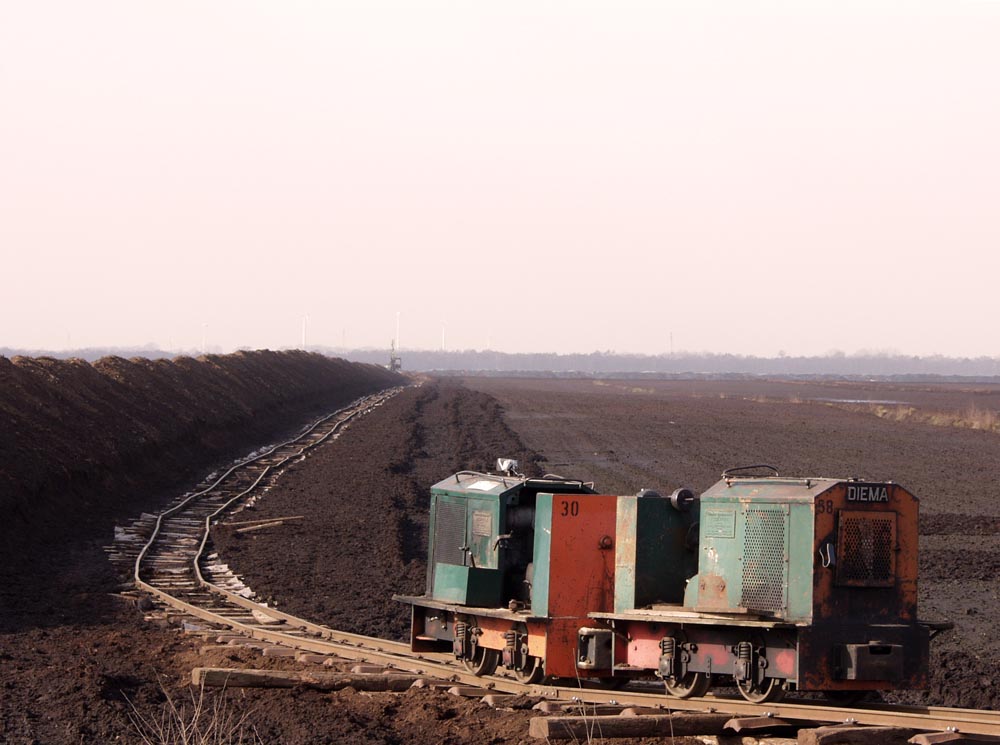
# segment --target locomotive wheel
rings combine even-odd
[[[755,687],[751,682],[743,683],[737,680],[736,684],[742,696],[747,700],[753,703],[762,703],[778,701],[784,698],[785,692],[783,685],[783,680],[776,678],[764,678],[760,686]]]
[[[541,682],[544,678],[544,662],[535,656],[527,656],[525,660],[525,666],[521,669],[515,669],[515,676],[520,683],[527,684],[536,684]]]
[[[496,650],[479,646],[476,646],[474,654],[471,659],[466,658],[461,661],[467,671],[477,676],[487,676],[494,673],[498,665],[500,658],[500,653]]]
[[[693,697],[700,697],[705,695],[709,689],[711,684],[711,675],[706,673],[698,672],[689,672],[681,678],[675,678],[672,683],[668,677],[664,679],[665,687],[668,694],[677,698],[685,699]]]

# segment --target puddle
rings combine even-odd
[[[824,398],[823,397],[810,399],[815,401],[829,403],[863,404],[880,405],[910,405],[910,402],[900,400],[878,399],[855,399],[833,398]]]

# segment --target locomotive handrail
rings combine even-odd
[[[929,621],[918,618],[917,623],[922,626],[926,627],[930,631],[929,639],[932,640],[945,631],[951,630],[955,628],[955,624],[951,621]]]
[[[736,472],[765,468],[773,471],[774,478],[780,476],[779,470],[775,466],[767,464],[754,464],[750,465],[735,467],[724,470],[721,476],[724,479],[728,479]]]
[[[512,483],[529,483],[533,482],[577,484],[582,488],[594,488],[594,482],[589,482],[578,479],[567,478],[553,474],[548,474],[538,477],[522,476],[524,475],[514,476],[481,472],[472,470],[459,470],[453,476],[457,484],[461,482],[460,476],[466,476],[493,479],[499,480],[508,489],[508,480]]]

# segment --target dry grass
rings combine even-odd
[[[573,742],[578,744],[585,743],[588,745],[599,745],[607,742],[602,733],[599,724],[596,712],[597,704],[590,704],[588,709],[588,703],[578,699],[575,706],[567,707],[564,711],[564,715],[573,716],[579,716],[587,721],[585,738],[581,738],[575,735],[572,738]]]
[[[943,427],[955,427],[1000,433],[1000,414],[993,410],[981,409],[972,404],[965,411],[925,411],[912,406],[903,405],[863,404],[830,404],[834,407],[871,414],[890,421],[903,422],[914,422]]]
[[[966,420],[972,429],[980,429],[994,431],[1000,431],[1000,416],[996,411],[979,409],[971,404],[966,413]]]
[[[166,700],[158,711],[143,713],[130,701],[129,719],[144,745],[255,745],[263,742],[249,721],[250,710],[240,711],[226,695],[224,691],[208,700],[203,687],[190,691],[190,701],[175,701],[161,685]]]
[[[913,406],[902,404],[897,405],[873,403],[845,403],[824,400],[824,405],[849,411],[874,415],[880,418],[896,422],[914,422],[943,427],[954,427],[993,432],[1000,434],[1000,413],[993,410],[980,408],[973,404],[963,411],[937,411],[923,410]],[[779,403],[802,404],[817,402],[805,401],[801,397],[777,398],[758,394],[744,399],[758,403],[770,404]],[[726,398],[725,394],[719,394],[719,398]]]

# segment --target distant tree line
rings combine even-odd
[[[492,375],[512,374],[573,376],[658,377],[824,376],[828,377],[909,379],[936,378],[1000,380],[1000,357],[959,358],[936,355],[926,357],[864,352],[855,354],[833,353],[823,356],[791,356],[761,357],[731,354],[687,353],[656,355],[619,354],[597,351],[587,354],[525,353],[465,350],[459,351],[405,350],[401,352],[404,371]],[[0,356],[49,356],[59,358],[78,357],[92,361],[105,356],[168,358],[179,355],[148,345],[135,348],[106,347],[55,352],[40,350],[23,350],[0,347]],[[386,365],[389,360],[390,349],[350,349],[310,346],[308,350],[353,361]],[[185,351],[194,357],[199,352]]]
[[[917,377],[1000,378],[1000,357],[954,358],[937,355],[925,357],[867,353],[849,354],[836,353],[824,356],[790,356],[762,357],[728,354],[711,354],[633,355],[599,351],[586,354],[565,354],[543,353],[514,354],[490,351],[436,351],[403,349],[401,355],[404,370],[423,372],[459,372],[483,374],[523,373],[589,376],[610,375],[630,377],[703,376],[825,376],[895,378]],[[335,350],[336,354],[351,360],[383,364],[388,361],[389,350]]]

